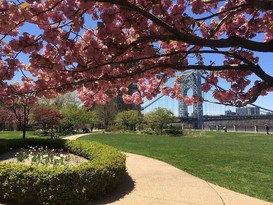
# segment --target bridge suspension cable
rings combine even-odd
[[[159,100],[163,97],[165,96],[163,95],[160,96],[147,105],[141,108],[141,110],[144,110]]]
[[[147,105],[141,108],[141,110],[144,110],[149,107],[153,104],[159,100],[166,95],[161,94],[163,95],[161,95],[157,98]],[[195,71],[191,70],[186,71],[184,72],[185,74],[184,75],[184,79],[186,79]],[[170,85],[170,82],[167,84]]]

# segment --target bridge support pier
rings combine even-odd
[[[237,132],[237,125],[234,125],[234,132]]]
[[[218,125],[216,125],[216,130],[219,131],[220,130],[220,126]]]
[[[181,92],[184,98],[185,97],[186,97],[189,90],[190,89],[192,89],[193,93],[194,96],[198,96],[202,99],[201,82],[201,75],[199,71],[195,70],[190,70],[192,71],[186,71],[182,74],[183,80],[183,81],[181,85]],[[196,120],[193,124],[193,128],[196,129],[202,129],[203,125],[204,125],[203,112],[203,104],[204,103],[200,102],[198,103],[193,105],[193,110],[192,117],[196,118]],[[190,117],[188,111],[188,107],[184,100],[180,100],[182,101],[179,101],[179,117],[184,118]]]
[[[255,124],[254,129],[257,134],[259,130],[258,131],[258,126],[256,125]]]

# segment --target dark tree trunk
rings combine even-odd
[[[26,138],[26,130],[27,129],[23,128],[22,133],[22,139],[25,140]]]
[[[163,125],[160,126],[161,136],[163,133]]]
[[[24,112],[23,116],[22,131],[23,131],[22,136],[23,139],[26,139],[26,131],[28,123],[28,114],[29,114],[27,106],[23,106],[23,114]]]

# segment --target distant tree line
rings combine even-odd
[[[50,135],[52,138],[55,133],[63,135],[69,135],[79,131],[85,133],[92,132],[93,128],[102,129],[106,131],[137,131],[150,134],[163,134],[163,130],[167,128],[169,124],[175,122],[176,118],[170,110],[163,108],[158,108],[148,113],[142,114],[139,109],[118,111],[116,100],[113,100],[103,105],[96,105],[88,109],[83,106],[74,93],[69,93],[50,100],[43,98],[37,103],[33,105],[30,100],[26,100],[18,99],[18,102],[9,107],[3,104],[0,107],[0,130],[21,130],[23,139],[26,138],[26,131],[29,130],[36,131],[37,134],[42,135]]]

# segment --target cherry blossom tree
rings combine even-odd
[[[17,125],[17,122],[13,112],[10,112],[12,111],[8,109],[4,106],[1,106],[0,104],[0,114],[1,112],[0,119],[0,130],[6,129],[10,129],[12,125]]]
[[[18,125],[22,131],[22,139],[26,139],[26,132],[29,125],[29,117],[33,106],[36,102],[37,99],[31,94],[26,94],[24,95],[15,95],[13,96],[11,105],[6,105],[6,106],[14,115],[18,124]]]
[[[94,103],[104,103],[117,96],[118,90],[122,91],[125,102],[139,104],[144,97],[151,99],[161,92],[174,98],[181,98],[180,85],[183,80],[178,74],[187,70],[195,69],[200,70],[205,79],[202,89],[207,91],[224,80],[231,86],[224,90],[218,88],[214,89],[214,97],[222,103],[238,106],[242,106],[256,101],[259,96],[267,94],[273,90],[273,78],[270,74],[269,70],[259,58],[259,53],[273,53],[273,0],[122,0],[16,0],[1,0],[0,5],[0,94],[8,103],[12,103],[9,98],[17,93],[11,82],[20,72],[22,76],[21,83],[23,88],[20,92],[28,93],[35,92],[37,97],[55,98],[58,93],[64,93],[76,90],[86,106],[90,106]],[[129,95],[127,88],[133,82],[137,82],[139,91]],[[173,85],[168,87],[165,83],[171,78],[175,79]],[[193,97],[186,102],[196,102]]]
[[[35,92],[25,92],[30,88],[26,82],[20,83],[16,82],[14,83],[9,85],[8,88],[7,93],[3,95],[0,95],[0,100],[1,104],[13,113],[18,125],[22,131],[22,138],[25,139],[26,137],[26,133],[29,123],[29,117],[31,110],[34,105],[38,103],[38,99]]]
[[[60,125],[60,120],[63,119],[63,115],[61,114],[59,110],[54,109],[48,106],[39,105],[34,108],[33,109],[32,118],[34,122],[42,126],[43,129],[45,133],[50,129],[53,130],[53,127],[59,125]],[[51,134],[51,138],[53,137]]]

